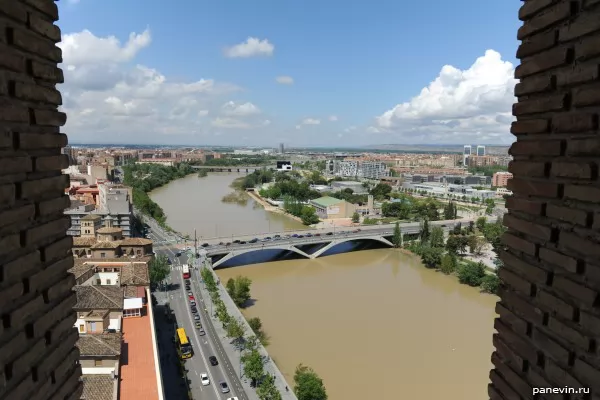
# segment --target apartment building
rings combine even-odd
[[[350,177],[379,180],[390,175],[389,169],[386,163],[379,161],[340,160],[334,159],[336,160],[327,160],[326,165],[326,172],[332,175],[343,177]]]
[[[512,173],[503,171],[499,171],[499,172],[494,173],[492,179],[492,186],[499,187],[506,187],[508,182],[508,180],[512,178]]]

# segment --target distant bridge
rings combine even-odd
[[[269,169],[276,169],[276,166],[210,166],[205,165],[201,166],[192,166],[196,169],[201,169],[208,170],[208,172],[247,172],[259,170],[264,169],[262,168]]]
[[[317,230],[289,232],[283,235],[278,235],[276,240],[273,233],[260,235],[271,238],[266,241],[264,237],[253,243],[247,242],[255,238],[250,236],[243,236],[211,239],[206,248],[206,256],[212,259],[214,268],[218,267],[227,261],[247,253],[266,250],[278,250],[292,252],[309,259],[317,258],[337,245],[351,241],[368,240],[379,242],[393,248],[392,240],[394,225],[375,225],[359,229],[350,227],[333,230]],[[400,224],[402,235],[414,235],[421,233],[421,224],[412,222]],[[438,221],[430,222],[430,227],[440,226],[447,232],[459,223],[467,223],[472,219],[463,219],[461,220]],[[234,241],[244,241],[245,243],[234,243]]]

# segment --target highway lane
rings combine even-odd
[[[201,322],[206,332],[204,336],[199,336],[190,308],[188,296],[181,270],[181,264],[188,262],[187,257],[183,254],[179,259],[175,256],[176,248],[156,249],[157,254],[163,254],[169,257],[173,262],[170,275],[167,280],[177,288],[169,292],[170,305],[176,317],[178,325],[186,330],[194,350],[194,356],[186,361],[186,367],[191,382],[190,387],[195,399],[208,400],[224,400],[236,395],[241,400],[247,399],[238,379],[224,355],[219,339],[215,335],[212,325],[204,311],[204,307],[200,299],[199,290],[192,290],[196,298],[197,308],[202,312]],[[151,239],[159,241],[166,239],[158,229],[153,229],[150,235]],[[210,386],[202,386],[200,379],[200,373],[207,373],[210,379]],[[224,380],[230,388],[230,392],[226,394],[221,393],[218,383]],[[216,355],[219,362],[218,366],[211,366],[208,361],[208,356]],[[197,274],[197,270],[190,273],[193,277]]]

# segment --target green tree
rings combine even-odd
[[[352,222],[355,223],[359,223],[360,221],[360,217],[359,213],[355,211],[352,216]]]
[[[207,176],[208,174],[207,170],[203,169],[200,169],[198,172],[198,177],[202,178]]]
[[[245,333],[246,326],[242,322],[235,318],[231,318],[226,328],[226,333],[228,337],[234,339],[235,342],[239,343],[241,339]]]
[[[426,267],[431,268],[436,268],[440,266],[442,260],[443,250],[442,248],[437,248],[429,246],[422,247],[420,252],[421,260]]]
[[[295,370],[294,379],[295,386],[294,387],[294,391],[298,399],[299,400],[327,400],[328,396],[323,381],[312,368],[299,364]]]
[[[282,398],[281,394],[278,390],[275,385],[273,376],[267,374],[260,384],[256,391],[258,396],[260,400],[281,400]]]
[[[433,247],[437,247],[442,248],[445,246],[444,237],[444,233],[442,228],[438,226],[436,226],[431,229],[430,240],[429,238],[430,246]]]
[[[498,254],[500,249],[502,246],[501,240],[501,236],[503,235],[506,230],[501,221],[499,217],[495,223],[490,223],[486,224],[483,233],[486,240],[491,244],[494,251]]]
[[[261,331],[262,327],[262,322],[259,317],[254,317],[247,320],[250,327],[255,334],[260,331]]]
[[[381,200],[389,197],[389,195],[392,190],[391,186],[386,184],[380,183],[379,182],[370,192],[370,194],[374,196],[374,198]]]
[[[493,274],[486,274],[482,279],[481,286],[484,291],[488,293],[494,294],[498,294],[498,290],[500,286],[500,280],[497,275]]]
[[[264,374],[264,366],[262,357],[258,350],[255,349],[245,353],[242,357],[242,362],[244,366],[244,375],[249,378],[254,385]]]
[[[483,232],[485,228],[487,221],[486,217],[482,216],[478,218],[477,219],[475,225],[480,232]]]
[[[208,291],[212,293],[217,291],[218,287],[213,274],[211,270],[208,268],[202,268],[200,274],[202,279],[205,284]]]
[[[156,284],[164,280],[168,276],[170,272],[170,268],[168,262],[168,258],[164,255],[158,255],[149,262],[149,275],[151,284]]]
[[[320,220],[316,213],[315,209],[313,207],[304,205],[306,206],[302,206],[301,210],[300,217],[304,225],[310,225],[318,223]]]
[[[247,303],[251,298],[250,291],[251,284],[252,282],[250,278],[241,275],[234,278],[230,278],[226,284],[226,289],[230,296],[234,302],[238,307],[245,307]]]
[[[402,244],[402,235],[400,227],[398,222],[396,222],[393,233],[393,236],[392,241],[394,246],[396,247],[400,247]]]
[[[456,257],[450,254],[445,254],[442,258],[441,264],[440,267],[441,271],[445,274],[449,274],[453,273],[456,269],[457,264],[457,260]]]
[[[422,223],[421,229],[420,236],[421,243],[425,244],[428,243],[430,236],[429,222],[426,218]]]
[[[477,263],[469,261],[465,261],[458,269],[458,277],[460,282],[474,287],[480,286],[485,275],[485,267],[482,262]]]

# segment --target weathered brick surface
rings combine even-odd
[[[60,29],[52,23],[58,19],[58,9],[53,0],[0,0],[0,149],[3,153],[0,157],[0,312],[2,319],[0,326],[0,398],[13,400],[66,398],[75,395],[78,399],[81,392],[79,380],[80,367],[74,363],[79,353],[74,346],[78,334],[73,328],[75,317],[72,308],[76,299],[71,289],[75,279],[66,271],[73,263],[69,250],[73,239],[65,237],[68,222],[63,215],[63,210],[68,203],[63,191],[69,179],[60,173],[65,164],[65,157],[58,155],[67,142],[67,136],[58,132],[66,120],[65,115],[57,110],[63,99],[54,85],[63,82],[63,75],[57,64],[62,58],[60,49],[55,45],[60,39]],[[52,369],[55,376],[51,380],[48,369]]]
[[[509,212],[503,220],[509,231],[502,237],[505,248],[500,255],[505,264],[498,273],[503,283],[500,293],[501,301],[496,310],[500,316],[495,325],[498,333],[493,340],[496,351],[492,356],[494,367],[488,392],[490,399],[533,399],[530,387],[583,387],[592,389],[590,395],[540,396],[539,399],[600,399],[600,353],[597,343],[600,337],[600,266],[600,184],[598,174],[598,160],[600,156],[600,0],[525,0],[518,16],[524,22],[518,33],[521,44],[516,56],[522,60],[514,75],[521,80],[514,89],[518,101],[513,107],[513,114],[517,117],[510,130],[516,138],[509,152],[516,159],[510,166],[513,177],[508,186],[515,194],[505,202]]]

